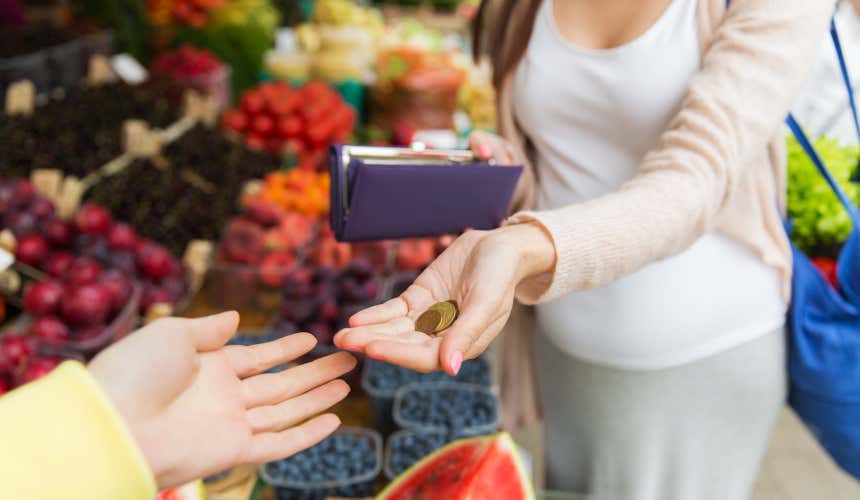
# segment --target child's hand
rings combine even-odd
[[[343,399],[349,391],[347,383],[335,379],[353,369],[357,361],[349,354],[339,353],[275,374],[262,374],[269,368],[295,359],[311,350],[316,342],[310,334],[295,334],[276,341],[249,347],[223,345],[236,332],[239,314],[232,312],[197,319],[170,318],[157,321],[136,332],[99,354],[89,365],[89,369],[122,415],[148,462],[160,488],[172,487],[244,463],[260,463],[286,457],[315,444],[336,430],[341,421],[334,415],[327,414],[305,421]]]

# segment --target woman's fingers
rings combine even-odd
[[[416,371],[424,373],[438,371],[441,367],[439,363],[439,354],[440,338],[432,338],[419,343],[411,343],[389,340],[380,340],[372,342],[365,347],[365,352],[369,357],[398,365]]]
[[[512,151],[505,139],[497,135],[481,131],[474,131],[468,138],[470,148],[480,159],[485,160],[494,159],[496,163],[503,165],[509,165],[514,163]]]
[[[298,426],[279,432],[269,432],[257,434],[252,437],[248,456],[245,461],[249,463],[263,463],[278,460],[295,454],[318,443],[331,434],[339,427],[340,421],[338,417],[332,414],[324,414],[310,420]]]
[[[398,318],[407,316],[411,317],[421,313],[438,300],[430,290],[422,286],[414,284],[409,286],[403,294],[384,303],[358,312],[349,319],[350,326],[354,327],[384,323]]]
[[[345,329],[337,333],[334,339],[335,345],[343,349],[350,350],[362,350],[371,342],[378,340],[402,340],[409,343],[409,334],[414,333],[414,324],[412,320],[406,317],[400,317],[387,322]]]
[[[350,393],[350,387],[345,381],[337,379],[327,383],[300,396],[288,400],[276,405],[257,407],[247,411],[248,421],[253,433],[268,432],[276,432],[298,424],[312,416],[320,413],[340,402]]]
[[[500,315],[496,309],[485,302],[472,300],[465,303],[461,310],[460,316],[442,338],[439,353],[440,357],[439,361],[447,373],[453,376],[459,372],[462,363],[473,350],[473,346],[485,331],[498,322]]]
[[[246,408],[251,408],[264,405],[272,405],[300,395],[315,387],[348,373],[356,366],[357,360],[348,353],[340,352],[278,373],[257,375],[242,381],[242,390]]]
[[[306,333],[296,333],[277,340],[251,346],[228,346],[224,348],[224,352],[238,377],[242,378],[261,373],[277,365],[291,361],[311,351],[317,342],[313,335]]]
[[[353,315],[349,320],[350,327],[356,327],[364,325],[383,323],[399,317],[406,316],[408,312],[408,304],[400,297],[396,297],[378,305],[360,311]]]

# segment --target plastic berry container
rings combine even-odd
[[[51,84],[52,88],[71,88],[78,85],[83,75],[83,67],[81,53],[81,43],[79,39],[74,39],[69,41],[47,49],[47,62],[51,77]]]
[[[278,500],[324,500],[330,497],[360,498],[373,496],[374,483],[382,469],[382,453],[383,449],[381,436],[373,430],[354,427],[343,427],[333,435],[314,447],[280,461],[264,464],[259,467],[259,473],[262,481],[274,488]],[[336,469],[338,465],[345,466],[353,465],[356,469],[344,471],[339,478],[326,477],[325,472],[330,472]],[[311,464],[303,462],[313,456],[319,463]],[[349,446],[350,439],[362,446]],[[333,439],[343,439],[342,445],[337,445]],[[293,471],[292,477],[286,472],[287,468]]]
[[[102,30],[84,34],[80,39],[81,48],[80,52],[82,67],[86,73],[89,66],[90,60],[95,55],[109,56],[113,54],[114,36],[112,30]]]
[[[405,471],[431,453],[458,439],[454,434],[444,431],[421,432],[407,429],[395,432],[387,439],[383,468],[384,477],[389,481],[393,481]]]
[[[393,418],[394,401],[398,390],[407,385],[419,383],[458,382],[476,385],[480,387],[489,388],[491,384],[491,374],[489,362],[483,357],[464,362],[460,372],[456,377],[451,377],[443,372],[438,372],[423,374],[381,361],[370,359],[366,359],[361,381],[361,387],[370,398],[373,412],[374,427],[386,436],[395,430],[397,426]]]
[[[181,77],[174,77],[177,83],[182,87],[194,89],[205,94],[213,97],[218,110],[222,111],[230,106],[232,96],[231,89],[231,68],[225,64],[221,64],[218,68],[208,73],[199,75],[192,75]]]
[[[216,258],[211,264],[208,272],[207,279],[210,296],[210,300],[215,307],[223,309],[235,309],[241,312],[258,312],[268,314],[272,314],[277,311],[283,300],[283,295],[281,287],[270,287],[260,279],[260,267],[250,264],[227,262]],[[300,265],[297,260],[296,268]]]
[[[33,53],[6,59],[0,59],[0,89],[4,94],[9,85],[21,80],[29,80],[34,84],[36,91],[42,93],[48,91],[51,84],[50,74],[48,66],[46,51],[38,51]]]
[[[491,390],[477,385],[453,382],[411,384],[400,389],[395,397],[393,412],[394,421],[400,428],[426,432],[451,432],[463,436],[477,436],[493,433],[498,429],[500,422],[500,414],[498,400]],[[462,410],[470,410],[471,414],[466,413]],[[430,416],[431,411],[437,412]]]
[[[99,335],[79,340],[70,340],[63,342],[53,342],[45,340],[40,340],[36,343],[47,352],[61,353],[70,351],[79,353],[88,360],[104,348],[134,331],[138,323],[138,312],[142,291],[141,285],[134,284],[128,302],[116,315],[109,325],[105,327]]]

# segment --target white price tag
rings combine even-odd
[[[132,85],[143,83],[148,77],[148,72],[134,57],[126,53],[114,55],[111,59],[111,65],[115,73],[125,82]]]
[[[0,248],[0,272],[4,271],[11,267],[15,259],[13,254],[4,249]]]

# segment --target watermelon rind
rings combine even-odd
[[[405,482],[417,471],[423,469],[426,464],[447,453],[463,445],[486,441],[498,443],[513,459],[526,493],[525,500],[535,500],[535,494],[521,457],[518,447],[508,433],[501,432],[495,434],[458,440],[448,444],[425,457],[402,473],[383,490],[380,494],[376,496],[374,500],[386,500],[388,496],[397,491],[401,484]]]

